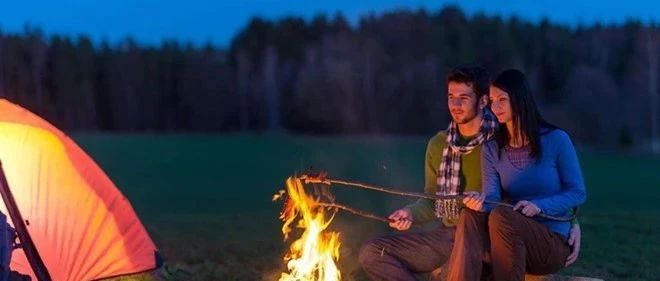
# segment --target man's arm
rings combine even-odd
[[[443,147],[439,144],[438,140],[443,140],[442,134],[438,134],[429,141],[426,150],[424,167],[425,183],[424,192],[428,194],[435,194],[437,190],[437,168],[439,162],[437,158],[442,152]],[[428,199],[420,199],[415,203],[414,203],[405,207],[411,211],[415,224],[424,224],[436,218],[435,213],[435,201]]]

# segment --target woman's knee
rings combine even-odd
[[[503,229],[501,228],[510,229],[514,225],[517,213],[511,207],[498,206],[491,211],[488,218],[488,223],[489,229]]]

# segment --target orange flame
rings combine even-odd
[[[291,224],[298,218],[297,228],[303,229],[302,236],[291,244],[289,252],[284,258],[288,268],[289,273],[282,273],[279,281],[337,281],[342,279],[336,262],[339,258],[339,233],[325,231],[335,215],[333,215],[326,219],[325,209],[318,205],[318,201],[306,194],[301,180],[291,177],[286,180],[288,198],[280,217],[284,222],[282,231],[286,240],[291,232]]]

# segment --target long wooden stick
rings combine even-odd
[[[360,183],[344,181],[340,180],[329,179],[329,183],[334,183],[340,185],[357,187],[365,189],[387,193],[397,195],[403,196],[420,198],[433,200],[450,199],[463,199],[466,195],[437,195],[422,193],[412,192],[400,191],[373,186]],[[513,205],[497,201],[486,200],[483,202],[500,206],[513,207]]]
[[[349,207],[348,206],[335,203],[329,203],[319,202],[315,204],[325,207],[341,209],[342,210],[349,212],[355,215],[370,219],[376,220],[387,223],[393,222],[387,218],[376,215]]]
[[[464,195],[438,195],[413,192],[399,191],[392,189],[379,187],[356,182],[353,182],[336,179],[332,179],[325,177],[317,180],[317,179],[306,177],[304,179],[310,182],[316,183],[331,184],[344,185],[342,186],[354,187],[396,195],[410,197],[420,198],[432,200],[449,199],[461,199],[465,197]],[[535,215],[546,219],[558,221],[572,221],[578,215],[579,207],[576,207],[572,215],[567,217],[558,217],[540,213],[540,214]],[[510,204],[497,201],[485,200],[484,202],[489,204],[513,208],[514,206]]]

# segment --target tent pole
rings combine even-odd
[[[22,248],[38,281],[50,281],[52,280],[49,273],[34,244],[30,236],[25,222],[17,206],[8,184],[4,170],[2,167],[2,163],[0,161],[0,192],[3,200],[7,208],[10,217],[12,221]]]

